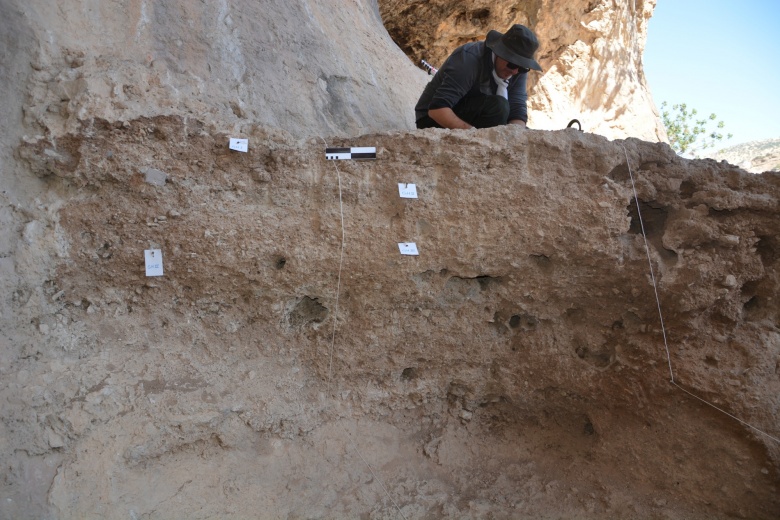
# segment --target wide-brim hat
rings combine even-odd
[[[530,69],[542,71],[541,66],[534,60],[534,55],[539,46],[538,40],[534,33],[528,28],[519,24],[515,24],[504,34],[494,30],[489,31],[486,40],[486,44],[496,55],[509,62]]]

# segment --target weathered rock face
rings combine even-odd
[[[375,4],[369,1],[335,2],[248,1],[196,3],[135,0],[97,4],[72,0],[65,8],[53,10],[49,2],[5,0],[3,9],[15,19],[4,28],[11,35],[25,35],[32,45],[24,50],[32,55],[32,78],[25,114],[27,123],[39,124],[55,132],[77,128],[80,122],[99,116],[111,120],[129,120],[143,115],[176,114],[210,122],[226,128],[252,122],[283,129],[295,135],[351,135],[381,130],[409,128],[413,122],[411,92],[422,88],[423,74],[407,74],[412,68],[384,29]]]
[[[666,141],[666,134],[648,88],[642,66],[642,54],[645,46],[648,22],[656,5],[655,0],[624,2],[577,0],[562,2],[552,0],[484,1],[433,0],[424,2],[412,0],[379,0],[380,11],[391,36],[417,64],[422,58],[436,65],[441,64],[453,49],[466,42],[484,39],[490,29],[503,32],[514,23],[526,24],[535,31],[540,41],[537,59],[544,69],[543,73],[530,72],[529,125],[546,130],[564,128],[571,119],[578,118],[586,130],[612,138],[636,137],[650,141]]]
[[[42,2],[3,2],[0,20],[4,131],[0,136],[0,465],[0,518],[518,518],[778,518],[780,375],[778,174],[749,175],[725,163],[680,160],[666,145],[608,139],[572,130],[399,131],[410,125],[404,99],[415,99],[424,77],[396,50],[369,56],[371,49],[392,49],[370,4],[246,3],[165,7],[147,2],[75,3],[53,12]],[[323,155],[328,145],[377,146],[378,160],[328,162]],[[672,384],[637,210],[641,210],[663,314],[676,387]],[[396,81],[386,100],[361,105],[372,76]],[[143,252],[162,250],[164,276],[145,277]],[[773,436],[764,435],[689,396],[687,390]],[[400,199],[397,183],[416,183],[419,199]],[[228,150],[228,137],[248,137],[248,153]],[[420,256],[401,256],[398,242],[416,242]],[[340,56],[341,42],[350,43],[352,68]],[[359,135],[381,123],[395,131]],[[310,83],[303,64],[325,76]],[[633,202],[633,174],[640,204]]]

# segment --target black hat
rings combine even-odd
[[[496,55],[509,62],[523,67],[540,71],[542,70],[541,66],[534,60],[534,54],[539,46],[538,40],[534,33],[528,28],[519,24],[515,24],[504,34],[492,29],[488,34],[486,40],[486,44]]]

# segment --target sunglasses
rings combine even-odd
[[[506,67],[511,70],[517,70],[521,73],[528,73],[530,69],[508,62],[507,61]]]

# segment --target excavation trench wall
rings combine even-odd
[[[751,175],[727,163],[681,160],[665,145],[569,130],[413,131],[413,107],[428,78],[389,38],[375,2],[58,2],[0,0],[0,119],[0,444],[0,518],[117,518],[661,518],[778,518],[780,372],[778,174]],[[513,21],[532,25],[543,41],[539,56],[546,72],[531,83],[532,128],[558,129],[579,115],[587,131],[614,137],[664,138],[640,68],[644,31],[655,1],[616,6],[606,2],[531,2],[476,11],[439,2],[428,4],[437,12],[456,14],[438,26],[437,53]],[[326,146],[376,147],[375,161],[326,161]],[[164,276],[146,277],[146,250],[161,250]],[[400,199],[398,183],[415,183],[418,199]],[[432,45],[394,24],[414,49]],[[247,138],[247,153],[229,150],[229,138]],[[401,256],[398,243],[415,242],[419,256]],[[382,1],[383,8],[408,17],[403,3]],[[686,391],[747,422],[736,421]],[[653,277],[665,319],[662,331]]]
[[[5,473],[3,516],[138,518],[247,517],[264,510],[271,517],[469,517],[776,518],[778,511],[778,443],[673,387],[639,216],[641,211],[676,383],[777,438],[780,348],[778,324],[778,199],[780,176],[748,174],[725,163],[680,160],[666,145],[608,139],[572,129],[552,132],[508,128],[463,132],[436,130],[365,135],[349,139],[293,138],[256,126],[234,136],[191,118],[153,117],[119,123],[96,119],[78,131],[53,139],[30,139],[15,150],[18,163],[47,187],[37,206],[18,216],[14,261],[22,279],[7,297],[11,313],[4,315],[2,453]],[[325,146],[376,146],[376,161],[326,161]],[[144,250],[162,250],[164,276],[145,276]],[[415,183],[418,199],[400,199],[398,183]],[[248,138],[247,154],[228,149],[229,137]],[[416,242],[419,256],[400,255],[401,242]]]

